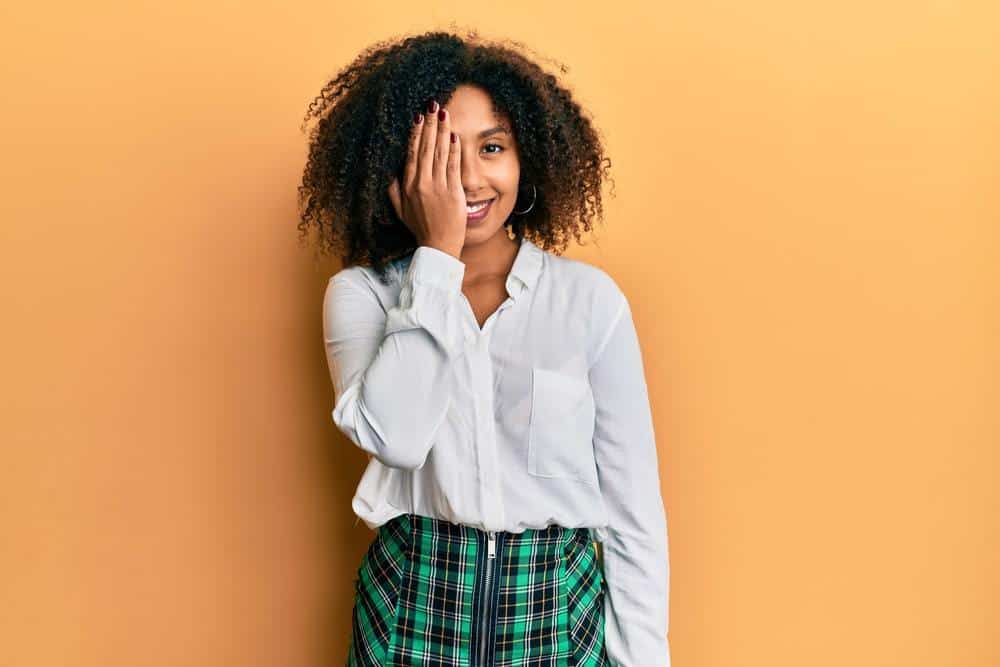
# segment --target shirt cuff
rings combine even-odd
[[[465,271],[465,263],[446,252],[427,246],[421,246],[416,249],[402,281],[398,305],[388,310],[387,314],[385,334],[390,335],[413,329],[424,329],[445,352],[449,359],[453,359],[462,353],[470,335],[466,315],[463,309],[461,286]]]
[[[461,260],[439,249],[428,246],[419,246],[414,253],[404,278],[404,283],[435,286],[450,292],[456,293],[460,291],[466,266]]]

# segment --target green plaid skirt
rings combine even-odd
[[[380,526],[364,557],[357,573],[348,666],[423,665],[472,667],[557,666],[603,666],[609,664],[604,647],[604,608],[605,586],[596,548],[587,529],[555,526],[515,533],[501,531],[490,533],[473,527],[415,514],[402,514]]]

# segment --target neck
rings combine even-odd
[[[463,285],[467,285],[500,277],[505,279],[512,267],[520,246],[520,241],[508,237],[506,228],[502,227],[493,236],[481,243],[473,245],[467,245],[463,247],[460,258],[466,267]]]

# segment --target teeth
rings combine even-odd
[[[490,202],[489,201],[473,206],[467,206],[467,211],[471,213],[477,212],[485,208]]]

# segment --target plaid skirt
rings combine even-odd
[[[586,528],[565,528],[553,524],[543,529],[527,529],[522,533],[492,532],[416,514],[402,514],[381,525],[362,560],[356,579],[348,667],[399,665],[422,665],[476,667],[553,666],[602,666],[609,665],[604,646],[604,610],[605,586],[596,549]]]

